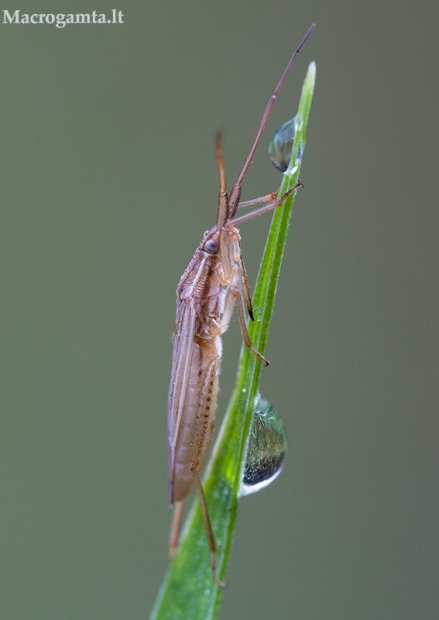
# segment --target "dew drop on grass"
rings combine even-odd
[[[283,173],[287,170],[290,162],[296,131],[296,117],[283,124],[273,135],[270,141],[268,149],[270,160],[277,170]]]
[[[280,474],[285,460],[287,449],[287,437],[284,424],[277,411],[259,393],[255,399],[255,405],[250,436],[240,492],[241,497],[258,491],[267,486]]]

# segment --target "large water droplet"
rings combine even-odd
[[[251,431],[248,447],[240,492],[241,496],[256,492],[270,484],[281,473],[287,450],[287,436],[283,421],[268,401],[258,394],[256,398]]]
[[[296,119],[295,117],[283,124],[273,135],[268,148],[270,159],[275,168],[281,172],[285,172],[289,165],[293,148],[296,129]]]

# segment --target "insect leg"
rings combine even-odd
[[[280,188],[279,187],[276,191],[260,197],[246,201],[241,202],[238,204],[238,208],[243,208],[256,204],[265,203],[276,200]]]
[[[251,212],[233,219],[233,225],[239,224],[254,217],[262,214],[268,211],[272,210],[281,206],[289,195],[300,187],[303,187],[303,182],[299,181],[280,198],[276,197],[276,199],[262,207],[259,208]]]
[[[238,311],[242,337],[246,346],[263,362],[264,366],[268,366],[270,362],[253,346],[247,329],[246,320],[245,303],[241,291],[235,286],[231,286],[227,294],[233,295],[233,297],[237,299]],[[227,297],[226,302],[227,304]]]
[[[179,538],[181,521],[182,517],[183,507],[183,501],[179,501],[175,503],[174,512],[170,535],[169,544],[169,549],[168,556],[171,561],[174,558],[178,544]]]
[[[265,366],[268,366],[270,362],[253,346],[247,329],[246,320],[246,309],[252,321],[253,315],[250,294],[245,269],[241,258],[240,265],[240,286],[232,285],[227,292],[224,304],[224,309],[220,324],[214,325],[212,322],[211,327],[212,334],[221,335],[228,329],[233,312],[234,305],[236,299],[238,302],[238,312],[242,337],[247,347],[262,361]]]
[[[195,474],[195,479],[199,496],[203,517],[207,535],[208,543],[211,555],[211,565],[212,577],[214,581],[221,589],[225,589],[227,585],[219,580],[216,573],[216,545],[208,511],[206,500],[203,488],[200,480],[198,474]]]

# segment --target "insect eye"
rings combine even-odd
[[[217,253],[219,250],[219,242],[213,239],[210,239],[205,243],[204,248],[205,250],[210,253]]]

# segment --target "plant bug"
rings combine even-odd
[[[246,346],[267,366],[269,361],[253,347],[247,329],[246,316],[253,320],[251,297],[241,251],[239,232],[235,225],[282,205],[288,195],[300,186],[300,182],[280,198],[277,191],[253,200],[240,202],[241,187],[278,94],[298,54],[314,30],[313,24],[291,58],[268,102],[254,140],[242,169],[228,196],[222,150],[222,136],[220,132],[216,135],[216,155],[220,184],[216,224],[205,234],[191,261],[181,278],[177,290],[176,324],[174,329],[172,367],[169,395],[168,423],[169,479],[170,504],[175,507],[174,518],[171,530],[169,556],[174,557],[178,542],[183,503],[195,484],[199,495],[211,557],[211,568],[214,581],[221,588],[226,587],[216,575],[216,545],[205,496],[199,475],[210,445],[214,426],[218,388],[218,381],[222,352],[221,336],[228,328],[236,301],[242,336]],[[256,204],[264,205],[249,213],[235,218],[238,209]]]

